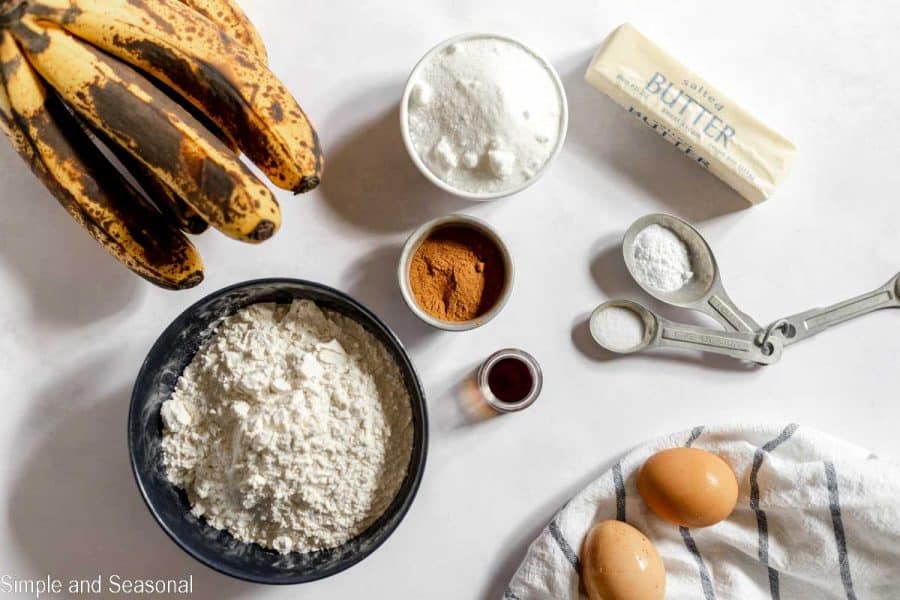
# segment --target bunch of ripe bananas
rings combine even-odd
[[[186,289],[203,280],[203,261],[185,233],[200,233],[210,225],[233,239],[256,244],[270,238],[280,226],[280,208],[272,193],[238,157],[242,151],[279,187],[301,193],[317,187],[324,163],[316,134],[296,100],[268,67],[266,51],[256,30],[233,0],[0,0],[0,127],[32,169],[73,218],[121,263],[151,282],[167,289]]]

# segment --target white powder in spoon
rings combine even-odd
[[[410,137],[416,152],[432,173],[453,187],[472,193],[496,193],[514,189],[534,177],[552,155],[561,135],[563,99],[553,74],[539,58],[520,44],[503,38],[482,37],[463,40],[446,47],[431,56],[416,73],[408,104],[408,121]]]
[[[611,305],[604,308],[592,317],[590,325],[592,335],[599,344],[609,350],[617,352],[625,352],[633,350],[643,342],[645,330],[645,326],[643,320],[637,313],[630,309],[622,306]]]
[[[656,223],[641,230],[635,238],[633,246],[633,264],[635,277],[645,286],[662,293],[677,291],[693,278],[693,274],[690,256],[687,245],[671,230]]]

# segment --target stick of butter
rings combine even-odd
[[[585,76],[587,82],[606,94],[654,130],[686,155],[721,179],[753,204],[766,200],[786,176],[796,153],[795,146],[738,106],[723,94],[670,56],[627,23],[615,30],[596,53]]]

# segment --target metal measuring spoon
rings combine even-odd
[[[659,300],[675,306],[700,311],[712,317],[728,330],[741,332],[756,333],[763,329],[754,319],[739,309],[725,292],[713,252],[700,233],[691,225],[679,218],[665,214],[651,214],[638,219],[628,229],[623,240],[623,251],[625,263],[633,278],[644,291]],[[638,277],[634,262],[634,242],[637,235],[647,227],[655,223],[672,231],[684,242],[688,249],[692,266],[693,276],[684,286],[674,291],[668,292],[659,291],[645,285]]]
[[[774,333],[782,337],[785,345],[792,344],[817,334],[832,326],[880,309],[900,307],[900,272],[884,285],[870,292],[827,307],[810,310],[778,320],[768,327],[763,337],[763,341],[769,341]]]
[[[612,352],[623,354],[631,354],[653,347],[669,347],[701,351],[719,354],[761,364],[774,364],[780,360],[783,346],[780,336],[774,336],[763,344],[759,344],[755,333],[721,331],[669,321],[640,304],[629,300],[613,300],[600,305],[592,314],[590,321],[591,335],[598,344]],[[609,343],[602,331],[601,315],[604,310],[617,307],[629,310],[639,317],[643,325],[643,335],[638,343],[631,347],[617,347]]]

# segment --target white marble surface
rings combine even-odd
[[[617,243],[630,221],[647,212],[669,211],[695,221],[717,253],[727,287],[740,306],[762,322],[874,288],[900,269],[900,179],[897,117],[900,5],[884,0],[867,3],[761,0],[751,3],[643,2],[422,0],[418,2],[243,0],[268,42],[274,68],[294,90],[320,130],[329,163],[323,188],[304,198],[282,194],[285,226],[277,238],[259,247],[246,247],[211,232],[197,240],[208,265],[206,283],[191,292],[167,293],[148,286],[111,261],[60,209],[6,145],[0,145],[0,398],[0,575],[92,578],[99,573],[145,578],[193,575],[197,598],[498,598],[531,539],[560,505],[619,454],[648,437],[705,423],[797,420],[866,446],[881,454],[898,456],[900,313],[883,311],[793,347],[777,367],[747,371],[728,361],[690,355],[651,355],[612,360],[591,348],[583,319],[596,304],[615,295],[643,297],[624,271]],[[428,390],[431,419],[430,459],[418,499],[394,536],[367,561],[329,580],[290,589],[253,586],[214,573],[185,556],[156,526],[140,500],[128,467],[124,423],[130,387],[145,353],[161,330],[189,303],[227,284],[264,276],[307,277],[348,291],[380,313],[407,343]],[[571,126],[567,146],[546,178],[519,196],[487,204],[462,203],[435,190],[415,171],[400,142],[396,106],[407,72],[432,44],[469,29],[494,31],[521,37],[545,53],[558,68],[570,98]],[[626,19],[800,146],[795,173],[769,203],[746,211],[737,195],[693,165],[581,81],[589,56],[606,33]],[[456,210],[472,213],[496,225],[514,252],[520,274],[512,301],[496,321],[470,334],[430,332],[407,311],[393,278],[400,244],[411,229],[428,218]],[[547,375],[540,402],[523,414],[472,424],[461,408],[457,387],[481,358],[504,346],[519,346],[538,356]],[[664,309],[666,315],[701,321],[698,317]]]

